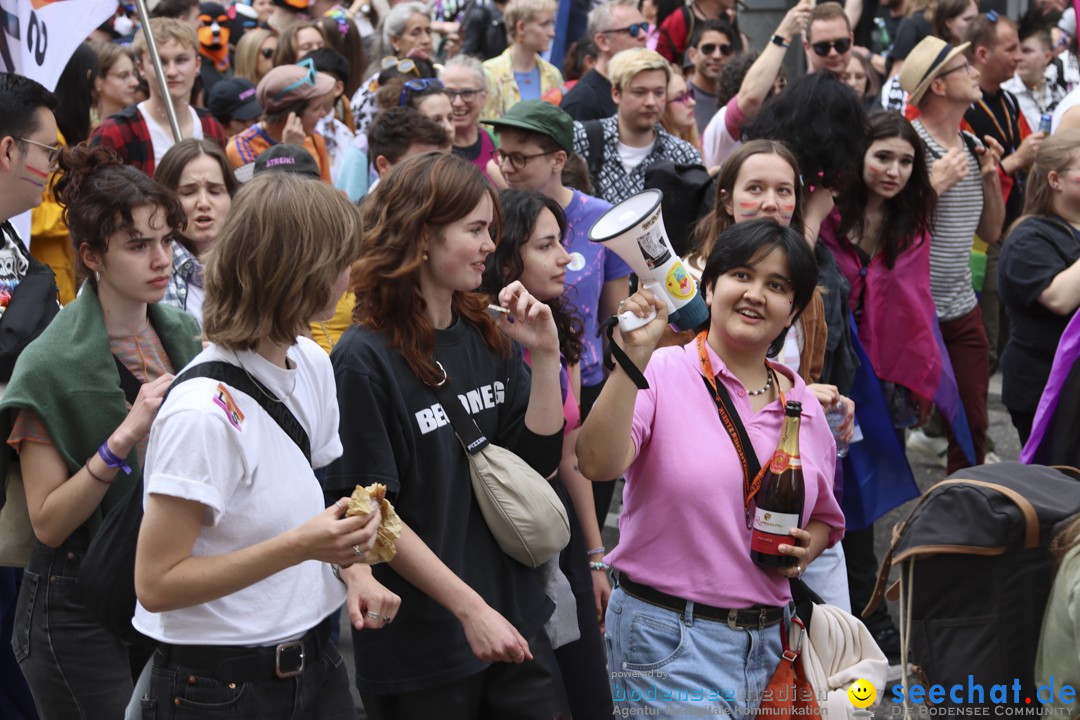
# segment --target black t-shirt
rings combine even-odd
[[[1008,313],[1011,329],[1009,340],[1001,358],[1003,374],[1002,402],[1007,408],[1034,413],[1049,375],[1058,343],[1071,317],[1055,314],[1039,302],[1038,298],[1058,274],[1065,270],[1080,258],[1080,234],[1061,218],[1032,217],[1025,220],[1012,231],[1003,246],[998,268],[998,291]]]
[[[890,60],[905,60],[913,48],[926,37],[933,34],[932,28],[925,15],[925,11],[916,13],[902,20],[896,32],[892,48],[889,54]]]
[[[612,86],[608,79],[594,69],[584,75],[579,81],[563,98],[560,107],[576,121],[596,120],[610,117],[616,114],[618,108],[611,95]]]
[[[965,113],[964,119],[972,129],[975,135],[981,140],[987,135],[994,137],[1002,146],[1004,150],[1003,157],[1007,157],[1017,150],[1022,140],[1021,134],[1019,102],[1011,93],[1000,89],[992,93],[984,90],[982,100],[971,105]],[[1005,203],[1005,218],[1003,226],[1006,228],[1022,214],[1024,202],[1023,174],[1016,173],[1011,176],[1015,182]]]
[[[859,22],[853,30],[855,44],[865,47],[871,47],[873,40],[873,33],[875,25],[874,21],[878,11],[879,4],[878,0],[864,0],[862,13]]]
[[[325,488],[349,495],[356,484],[384,483],[399,515],[452,571],[528,638],[541,630],[554,607],[544,592],[538,573],[511,559],[498,546],[483,517],[472,492],[468,461],[432,389],[415,376],[400,353],[388,347],[386,337],[354,324],[342,336],[331,354],[341,414],[340,432],[345,454],[329,470]],[[447,610],[399,576],[386,563],[372,567],[376,579],[403,599],[394,623],[381,630],[354,633],[357,685],[362,692],[396,694],[448,684],[482,671],[488,664],[474,657],[460,622]],[[435,355],[483,433],[495,443],[527,457],[521,446],[532,437],[524,425],[531,378],[516,345],[510,358],[501,358],[486,345],[478,329],[459,318],[449,329],[436,331]]]

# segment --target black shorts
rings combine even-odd
[[[492,718],[503,720],[549,720],[570,715],[558,665],[546,634],[542,631],[527,639],[534,660],[519,664],[495,662],[482,672],[445,685],[394,695],[376,695],[361,692],[364,707],[370,720],[477,720]]]

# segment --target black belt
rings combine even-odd
[[[165,663],[179,665],[192,670],[198,674],[225,682],[244,682],[293,677],[302,673],[307,662],[318,662],[321,651],[329,641],[329,621],[325,620],[297,640],[272,646],[253,647],[198,645],[174,645],[162,644],[159,648]]]
[[[760,629],[782,622],[784,615],[785,607],[757,607],[742,609],[727,609],[694,602],[693,612],[694,618],[721,622],[725,622],[733,629]],[[679,613],[684,613],[688,601],[663,592],[649,586],[632,581],[625,574],[621,574],[617,583],[628,595],[649,604]]]

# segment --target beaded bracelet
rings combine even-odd
[[[602,555],[606,553],[606,548],[602,547],[598,547],[587,551],[587,556]]]
[[[596,571],[605,571],[611,568],[607,563],[603,562],[589,562],[589,566],[591,570]]]

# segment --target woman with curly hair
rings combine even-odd
[[[20,355],[0,406],[4,434],[22,464],[30,520],[38,541],[25,572],[16,611],[13,649],[43,718],[122,717],[134,687],[132,669],[142,669],[150,652],[129,645],[92,618],[75,585],[81,562],[105,515],[140,481],[149,430],[174,374],[200,351],[197,322],[179,309],[160,304],[172,273],[172,245],[186,224],[183,208],[175,195],[120,159],[109,148],[80,145],[59,153],[61,174],[54,187],[79,260],[88,276],[82,291]],[[129,407],[121,375],[140,385],[137,397]]]
[[[594,598],[594,582],[599,582],[608,597],[610,593],[605,565],[600,558],[604,551],[600,530],[594,519],[594,502],[589,481],[579,472],[575,445],[580,425],[581,358],[584,351],[583,324],[566,293],[567,268],[573,258],[566,248],[568,224],[558,201],[533,190],[504,190],[499,194],[503,223],[503,237],[486,270],[484,288],[492,296],[512,281],[519,280],[534,297],[551,307],[559,335],[563,367],[560,384],[563,389],[564,439],[562,461],[553,482],[570,516],[571,541],[560,555],[559,566],[570,582],[576,601],[576,623],[581,639],[555,648],[573,717],[596,718],[611,715],[611,699],[602,640],[602,618],[598,616],[598,607],[606,609],[607,596],[598,604]]]
[[[328,471],[326,490],[351,490],[356,484],[383,483],[404,524],[394,560],[386,564],[356,570],[360,603],[379,615],[388,594],[401,596],[400,614],[378,634],[353,633],[357,684],[369,717],[401,719],[507,717],[549,719],[565,713],[566,701],[551,644],[543,629],[554,608],[545,595],[539,573],[508,557],[496,542],[473,496],[468,460],[435,390],[447,383],[488,439],[518,454],[545,478],[557,469],[561,455],[563,419],[558,334],[550,307],[534,298],[518,279],[498,291],[496,321],[487,310],[489,298],[479,293],[486,260],[497,247],[501,226],[496,192],[476,167],[452,154],[429,153],[404,160],[383,179],[363,207],[363,235],[360,256],[352,268],[352,288],[357,298],[354,321],[332,351],[341,417],[340,432],[345,455]],[[522,350],[530,352],[531,372],[525,368]]]

